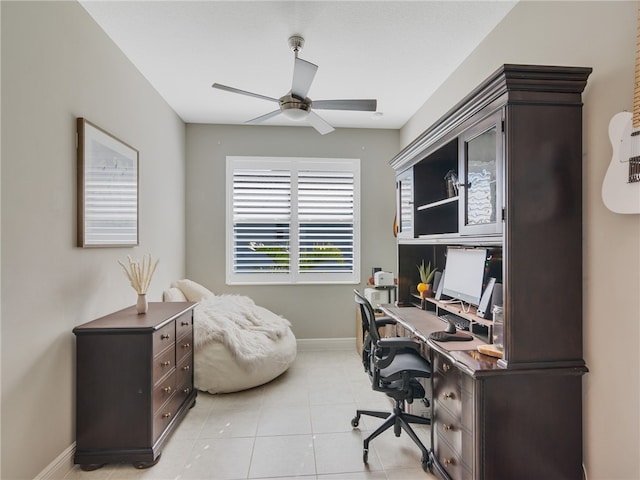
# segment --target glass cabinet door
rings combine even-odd
[[[502,110],[478,123],[459,137],[460,203],[459,228],[460,234],[493,234],[502,232],[502,199],[503,151]]]
[[[397,210],[398,238],[413,238],[414,234],[414,203],[413,170],[412,168],[397,175],[396,185],[397,193]]]

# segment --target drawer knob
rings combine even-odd
[[[172,415],[171,412],[166,412],[168,413],[165,413],[161,416],[164,418],[171,418]]]
[[[443,365],[443,370],[444,372],[448,372],[450,370],[451,366],[449,364],[445,363]]]
[[[447,424],[446,424],[442,427],[445,432],[453,430],[453,425]]]
[[[187,344],[183,344],[182,347],[183,348],[187,349],[190,348],[190,343],[185,343]]]
[[[453,458],[446,458],[448,459],[444,459],[444,465],[447,466],[451,466],[455,463]]]
[[[161,334],[161,337],[160,335],[161,340],[171,339],[170,334]]]
[[[167,387],[164,387],[163,390],[165,393],[171,393],[172,390],[170,386]]]
[[[189,322],[185,321],[181,321],[181,326],[189,326],[190,324]]]
[[[191,389],[188,387],[184,389],[183,392],[183,393],[188,394],[191,392]]]
[[[184,365],[186,366],[182,367],[182,370],[185,371],[189,371],[190,369],[190,365]]]
[[[454,399],[455,397],[454,393],[452,392],[448,392],[444,394],[443,395],[443,399],[448,400]]]
[[[166,361],[161,363],[161,366],[166,367],[171,365],[171,361]]]

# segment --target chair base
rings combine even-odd
[[[352,419],[351,424],[354,428],[359,425],[360,417],[363,415],[386,419],[381,425],[364,440],[363,445],[363,462],[368,464],[368,459],[369,443],[375,438],[388,429],[393,427],[395,436],[399,437],[403,429],[420,449],[422,453],[421,465],[425,471],[429,469],[430,465],[430,456],[429,451],[424,445],[410,425],[412,423],[416,424],[431,425],[431,420],[427,418],[411,414],[404,411],[404,401],[400,400],[395,400],[395,405],[392,412],[385,411],[359,410],[356,411],[356,416]]]

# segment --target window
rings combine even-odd
[[[359,210],[360,182],[359,159],[285,158],[259,157],[227,157],[227,284],[359,283]]]

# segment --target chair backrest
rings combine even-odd
[[[358,303],[361,311],[361,318],[363,330],[363,333],[368,334],[373,342],[373,343],[377,343],[380,339],[378,330],[375,323],[375,314],[373,308],[370,303],[358,290],[354,290],[356,303]]]
[[[365,370],[372,380],[374,373],[373,360],[371,356],[374,351],[374,348],[380,338],[378,330],[375,324],[375,314],[370,303],[359,291],[354,289],[355,299],[360,308],[363,337],[362,354],[362,362]]]

